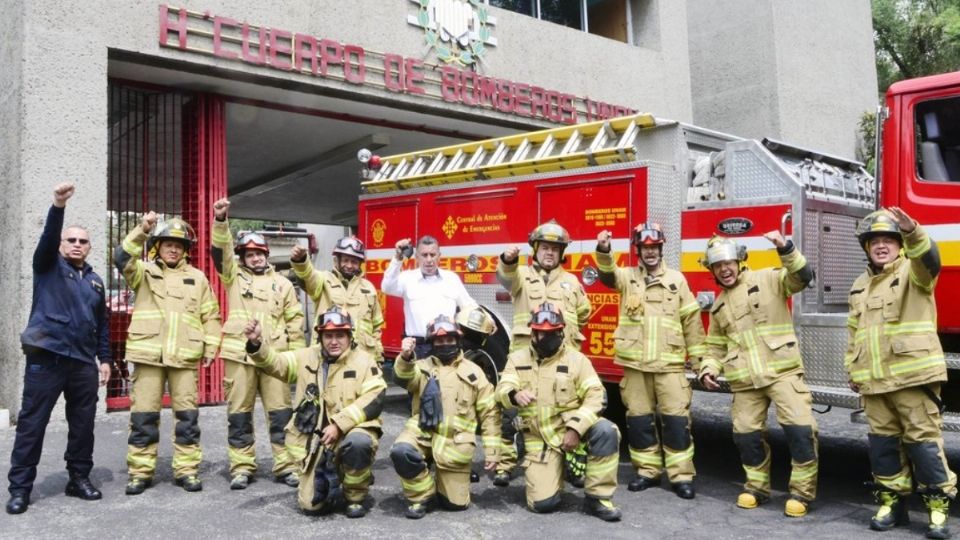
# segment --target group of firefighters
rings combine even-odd
[[[228,314],[221,330],[219,307],[206,278],[186,256],[196,239],[190,225],[176,217],[159,224],[151,211],[116,249],[115,262],[136,295],[126,346],[126,359],[133,363],[126,494],[136,495],[148,488],[155,473],[163,383],[168,383],[175,420],[173,465],[176,482],[189,492],[201,490],[196,365],[224,358],[231,489],[245,489],[256,471],[252,410],[259,393],[268,421],[276,479],[299,488],[299,508],[312,513],[343,509],[348,517],[365,516],[387,385],[383,376],[381,334],[384,321],[375,286],[363,277],[364,244],[354,236],[341,239],[333,250],[334,270],[315,270],[301,246],[291,252],[292,265],[316,308],[317,345],[305,347],[304,316],[291,283],[268,263],[269,246],[259,233],[245,233],[234,243],[227,219],[230,203],[225,199],[215,202],[211,258],[227,292]],[[591,307],[581,283],[561,265],[571,237],[553,220],[531,232],[532,264],[520,264],[518,245],[501,253],[496,277],[514,298],[510,352],[495,388],[475,359],[497,327],[491,315],[478,305],[461,305],[457,314],[432,313],[423,338],[405,337],[394,367],[394,380],[410,393],[412,414],[389,452],[408,502],[407,517],[420,518],[435,505],[450,510],[466,509],[478,432],[483,445],[484,465],[498,486],[508,485],[518,461],[515,442],[522,442],[527,507],[538,513],[556,509],[565,480],[585,488],[585,512],[612,522],[622,515],[611,499],[616,488],[620,435],[617,425],[601,417],[606,403],[605,388],[580,347]],[[663,264],[664,231],[655,223],[643,223],[631,232],[638,264],[627,269],[615,266],[609,230],[598,233],[596,251],[600,283],[620,293],[619,320],[614,336],[615,363],[625,368],[620,390],[625,408],[630,460],[636,473],[627,489],[638,492],[660,484],[664,474],[679,498],[695,498],[689,368],[705,389],[719,389],[722,375],[732,392],[733,433],[747,480],[735,504],[749,510],[770,499],[770,449],[766,441],[766,414],[772,401],[789,447],[792,466],[784,512],[789,517],[803,517],[816,497],[818,466],[817,428],[788,300],[811,282],[814,272],[796,246],[775,230],[764,235],[776,249],[783,267],[749,270],[745,246],[718,235],[708,242],[702,262],[721,289],[709,310],[709,333],[703,330],[701,307],[681,273]],[[846,365],[852,390],[861,393],[870,428],[869,453],[878,507],[869,527],[882,531],[908,522],[906,497],[916,488],[929,510],[929,538],[946,538],[948,506],[956,494],[956,477],[944,458],[939,387],[946,379],[944,356],[936,333],[934,289],[940,268],[937,246],[916,222],[896,207],[874,212],[862,220],[856,233],[870,264],[850,290]],[[409,241],[396,244],[398,265]],[[437,249],[427,238],[416,247]],[[292,401],[289,383],[298,383]]]

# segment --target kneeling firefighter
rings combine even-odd
[[[396,359],[394,377],[398,384],[406,388],[412,399],[413,413],[392,448],[390,455],[403,486],[404,495],[409,503],[406,516],[412,519],[422,518],[432,505],[434,495],[443,509],[455,511],[466,510],[470,501],[469,489],[471,465],[475,450],[478,425],[481,431],[485,457],[485,470],[495,470],[500,444],[499,411],[495,403],[494,390],[481,369],[474,363],[465,359],[461,349],[462,332],[447,316],[441,315],[428,325],[426,339],[431,345],[431,356],[421,360],[415,358],[416,339],[407,337],[403,340],[401,353]],[[430,461],[436,464],[436,477],[430,474]]]
[[[320,344],[294,351],[276,353],[262,337],[259,321],[249,320],[244,330],[247,339],[246,350],[257,366],[269,375],[297,384],[294,402],[298,404],[294,416],[287,427],[288,434],[294,430],[307,436],[306,456],[301,465],[298,503],[301,510],[308,514],[327,513],[338,509],[341,502],[346,502],[346,517],[357,518],[365,516],[369,507],[364,505],[372,478],[372,465],[382,431],[381,414],[385,398],[386,384],[375,359],[368,353],[357,348],[353,338],[353,324],[349,315],[335,307],[322,315],[316,329]]]

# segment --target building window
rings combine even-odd
[[[522,14],[623,42],[629,42],[628,22],[630,15],[629,0],[485,0],[489,5]]]

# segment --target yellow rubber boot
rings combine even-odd
[[[788,517],[804,517],[807,513],[808,503],[794,497],[791,497],[787,499],[784,510],[784,514]]]

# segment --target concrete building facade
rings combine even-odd
[[[356,149],[365,145],[392,154],[641,110],[743,136],[768,136],[852,157],[858,117],[875,106],[875,80],[869,0],[794,2],[783,0],[710,1],[607,0],[616,15],[602,20],[616,40],[497,7],[499,1],[433,0],[429,8],[408,0],[300,0],[281,2],[190,0],[183,7],[154,2],[93,0],[84,3],[0,0],[6,21],[0,29],[0,175],[4,196],[0,200],[0,286],[5,292],[6,316],[0,319],[0,407],[17,414],[24,366],[18,338],[28,318],[31,293],[31,259],[56,183],[70,179],[79,185],[68,206],[67,220],[88,226],[94,245],[90,263],[107,276],[109,212],[111,129],[117,121],[111,89],[121,86],[215,96],[225,104],[227,188],[238,216],[337,225],[352,224],[358,191]],[[453,18],[451,10],[472,13],[466,20]],[[597,29],[602,13],[590,8]]]

